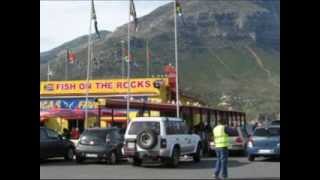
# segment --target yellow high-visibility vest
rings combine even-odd
[[[218,148],[228,147],[229,145],[229,138],[227,134],[225,132],[225,126],[222,125],[218,125],[214,128],[213,132],[214,136],[215,147]]]

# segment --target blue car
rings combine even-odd
[[[254,161],[256,156],[257,157],[275,157],[280,158],[280,126],[270,126],[266,127],[262,127],[256,128],[247,145],[247,149],[248,159],[250,161]]]

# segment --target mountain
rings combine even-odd
[[[233,1],[217,0],[213,1],[194,0],[190,1],[182,1],[183,17],[177,17],[180,86],[186,93],[195,96],[213,106],[217,106],[221,101],[221,96],[225,94],[231,97],[230,102],[235,109],[247,112],[249,119],[256,117],[261,113],[280,112],[280,26],[279,22],[280,10],[280,0],[246,0]],[[170,63],[174,65],[174,35],[173,4],[169,3],[158,8],[146,16],[139,18],[139,31],[132,34],[131,44],[134,60],[131,71],[132,77],[144,77],[146,73],[145,52],[145,41],[148,40],[152,56],[151,69],[153,75],[163,74],[163,66]],[[127,40],[127,23],[110,33],[106,33],[102,40],[95,41],[94,48],[96,59],[92,68],[92,78],[113,78],[121,76],[121,40]],[[64,78],[64,65],[65,57],[62,53],[68,43],[72,43],[77,54],[77,64],[69,66],[69,79],[86,79],[87,43],[85,36],[83,41],[72,41],[61,46],[51,51],[40,54],[41,61],[40,68],[41,72],[40,78],[45,81],[47,70],[47,62],[52,62],[51,66],[55,74],[52,78],[58,80]]]

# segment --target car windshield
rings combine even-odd
[[[82,137],[92,138],[97,139],[97,138],[100,139],[105,139],[107,135],[110,131],[104,130],[86,130],[82,135]]]
[[[132,122],[130,129],[128,133],[128,134],[133,135],[137,135],[143,131],[149,129],[154,130],[154,131],[158,136],[160,133],[160,124],[159,122],[155,122],[149,121],[151,122],[142,121],[144,122],[140,121],[142,122]]]
[[[280,128],[271,128],[267,129],[263,128],[259,128],[261,129],[256,129],[255,133],[254,131],[254,136],[262,137],[275,136],[280,136]]]
[[[278,120],[274,121],[273,122],[272,120],[271,125],[280,125],[280,121]]]

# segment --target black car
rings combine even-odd
[[[81,135],[78,143],[76,147],[76,162],[81,163],[87,159],[92,159],[103,160],[111,164],[115,164],[122,156],[121,149],[123,145],[123,136],[121,133],[121,129],[117,128],[91,128],[85,130]]]
[[[72,160],[74,155],[75,149],[74,143],[64,138],[56,132],[53,130],[44,127],[40,127],[40,160],[43,160],[48,158],[57,157],[64,157],[66,161],[67,160]]]

